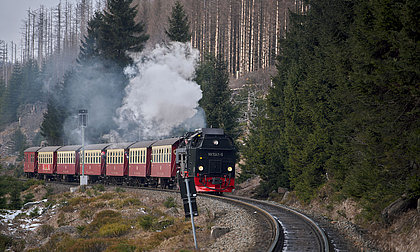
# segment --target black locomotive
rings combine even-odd
[[[177,150],[176,161],[180,172],[183,176],[194,177],[195,186],[198,192],[214,192],[218,193],[225,192],[230,192],[234,189],[236,150],[232,138],[224,134],[223,129],[217,128],[204,128],[186,134],[181,141]]]

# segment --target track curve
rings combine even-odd
[[[279,250],[279,242],[281,238],[281,227],[279,223],[275,217],[265,210],[259,207],[252,203],[247,202],[243,200],[230,197],[217,196],[208,194],[199,194],[200,197],[208,197],[215,198],[222,201],[227,201],[246,208],[250,209],[256,213],[260,214],[261,218],[265,219],[267,224],[265,228],[264,234],[259,234],[263,237],[258,245],[259,251],[263,250],[270,251],[281,251],[281,246]]]
[[[281,226],[282,234],[278,241],[277,245],[274,246],[272,251],[317,251],[328,252],[330,249],[328,239],[324,232],[316,223],[306,216],[294,210],[284,206],[257,200],[235,196],[228,196],[228,198],[243,201],[258,207],[264,210],[275,218],[280,225]]]

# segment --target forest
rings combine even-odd
[[[134,63],[133,55],[144,51],[157,43],[188,42],[201,53],[193,80],[201,87],[204,96],[198,103],[205,113],[208,125],[224,128],[238,140],[241,162],[240,182],[257,175],[263,178],[258,193],[265,198],[280,187],[292,189],[299,199],[308,203],[326,191],[337,200],[353,198],[364,207],[363,217],[369,220],[378,220],[381,210],[397,198],[419,199],[420,195],[420,152],[419,19],[420,7],[415,0],[384,1],[340,0],[311,0],[303,1],[247,0],[171,1],[170,5],[165,1],[118,0],[96,1],[82,0],[76,6],[66,3],[51,9],[40,9],[29,13],[25,24],[24,43],[20,56],[12,49],[12,62],[4,62],[0,90],[0,123],[3,127],[16,120],[19,108],[22,104],[42,101],[49,104],[40,132],[52,144],[59,144],[70,140],[65,134],[64,125],[74,107],[70,109],[62,104],[72,104],[70,99],[71,83],[78,83],[81,77],[91,80],[91,89],[111,79],[114,84],[106,88],[115,94],[116,100],[103,112],[110,122],[123,99],[120,95],[129,82],[123,70]],[[275,67],[269,90],[256,93],[245,79],[241,95],[232,96],[229,83],[250,73]],[[99,124],[89,134],[92,140],[100,138],[116,126]],[[242,114],[250,109],[250,92],[254,92],[252,116]],[[106,95],[99,89],[97,96]],[[121,19],[128,25],[121,26]],[[97,73],[105,73],[97,79]]]
[[[243,167],[244,174],[259,174],[263,179],[261,194],[266,195],[278,187],[292,188],[301,200],[308,202],[319,196],[321,191],[332,193],[336,199],[354,198],[364,207],[363,217],[376,220],[384,207],[403,195],[414,200],[420,198],[420,176],[419,159],[420,155],[419,106],[420,91],[419,80],[419,5],[414,1],[388,1],[326,0],[320,1],[309,1],[310,9],[302,15],[291,14],[290,28],[285,39],[280,41],[280,49],[277,58],[277,74],[273,79],[274,85],[267,95],[258,117],[253,122],[251,132],[242,153],[246,161]]]

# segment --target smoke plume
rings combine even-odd
[[[199,51],[192,48],[190,43],[180,43],[176,42],[165,46],[157,46],[151,51],[143,53],[139,58],[135,60],[135,66],[125,69],[126,75],[131,77],[128,85],[125,89],[125,95],[121,107],[117,109],[117,115],[114,120],[118,127],[117,131],[113,131],[110,137],[115,139],[120,137],[125,140],[142,139],[154,139],[169,136],[175,131],[179,132],[184,131],[191,130],[205,126],[204,112],[198,109],[198,102],[202,96],[202,92],[199,85],[193,81],[196,64],[199,58]],[[118,136],[114,135],[118,132]]]

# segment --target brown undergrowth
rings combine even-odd
[[[64,193],[50,196],[48,203],[51,209],[56,209],[49,216],[45,216],[45,222],[36,230],[36,239],[39,243],[28,241],[26,249],[30,251],[140,251],[187,251],[193,249],[193,243],[189,243],[191,239],[191,223],[184,218],[181,206],[177,205],[175,199],[171,197],[157,199],[136,193],[121,190],[109,191],[100,191],[92,188],[82,192],[72,193]],[[202,215],[195,220],[201,245],[208,242],[209,229],[208,224],[211,220],[210,216]]]

